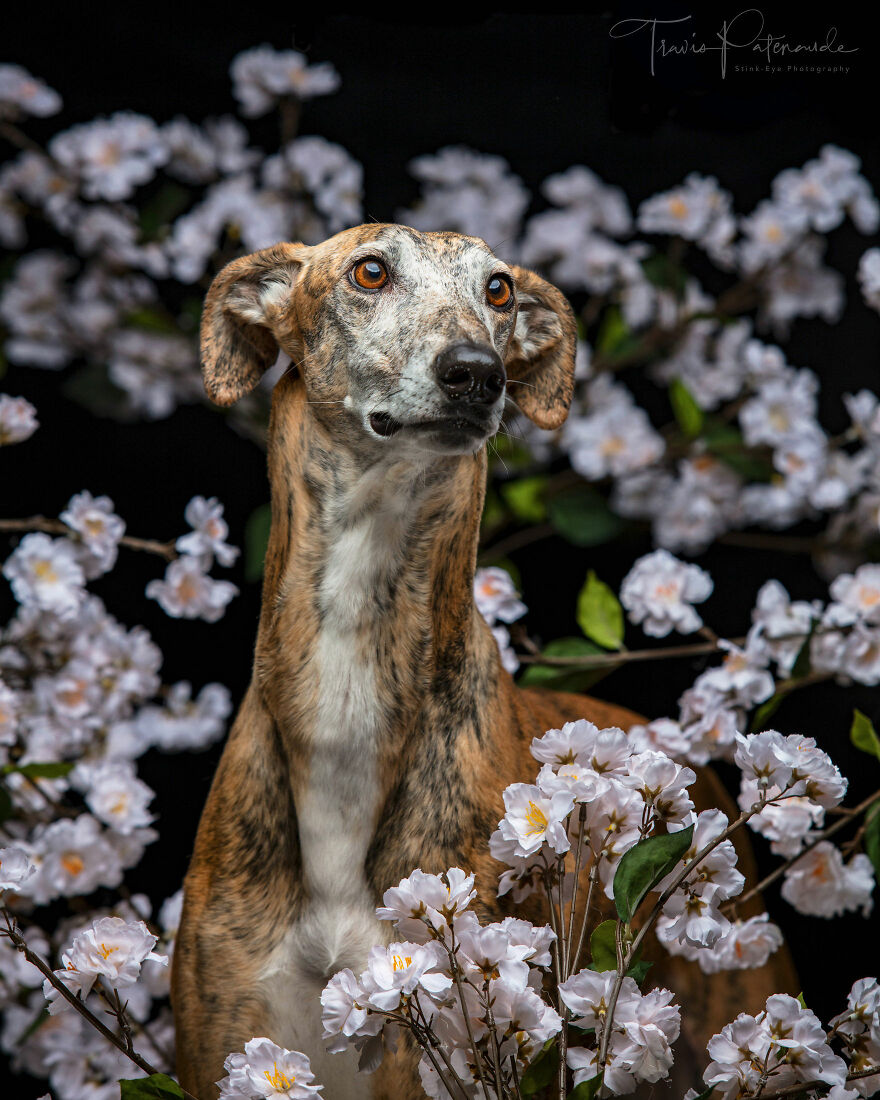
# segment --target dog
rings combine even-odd
[[[563,424],[573,393],[576,322],[562,293],[531,271],[502,263],[482,240],[452,233],[421,233],[400,225],[372,224],[345,231],[316,246],[283,243],[232,262],[217,275],[206,297],[201,330],[203,376],[208,395],[227,406],[251,391],[282,350],[292,363],[274,389],[267,447],[272,516],[252,680],[231,731],[199,825],[172,968],[180,1083],[203,1100],[216,1095],[225,1057],[256,1035],[307,1053],[329,1100],[413,1100],[420,1095],[414,1049],[403,1049],[371,1076],[358,1074],[353,1055],[327,1054],[321,1036],[319,994],[338,968],[364,969],[368,949],[391,934],[373,916],[383,892],[417,867],[436,873],[456,865],[477,873],[480,919],[500,919],[512,909],[495,894],[500,867],[489,857],[488,838],[503,812],[502,791],[510,782],[534,780],[531,738],[577,717],[628,730],[640,717],[594,699],[518,688],[501,664],[498,646],[474,604],[473,585],[486,476],[486,444],[499,427],[508,394],[536,425],[552,430]],[[704,977],[694,965],[673,958],[654,968],[686,1004],[696,1060],[708,1037],[741,1010],[756,1011],[771,992],[797,990],[784,950],[764,969]],[[704,770],[694,799],[708,806],[731,804],[714,775]],[[748,851],[741,851],[742,870],[754,877]],[[540,910],[521,913],[544,924]]]

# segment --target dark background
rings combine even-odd
[[[625,189],[633,205],[695,171],[716,175],[744,214],[766,195],[777,171],[804,163],[828,140],[858,153],[868,178],[880,188],[880,155],[873,106],[880,53],[855,5],[816,15],[773,3],[762,8],[769,30],[798,39],[822,38],[835,19],[850,73],[734,73],[721,80],[718,57],[667,57],[650,77],[646,37],[612,41],[608,28],[626,16],[693,17],[687,26],[708,41],[740,7],[664,4],[639,0],[577,15],[497,13],[470,18],[392,19],[370,14],[261,11],[256,5],[85,7],[76,5],[4,14],[3,59],[23,64],[58,90],[65,100],[61,115],[27,125],[39,141],[72,124],[127,107],[163,121],[182,113],[194,119],[235,110],[227,68],[236,53],[260,43],[304,49],[314,61],[330,60],[343,76],[341,92],[306,104],[300,133],[318,133],[345,146],[365,167],[365,217],[388,221],[417,194],[405,166],[411,157],[459,142],[506,157],[542,205],[537,186],[551,173],[582,162]],[[231,432],[220,415],[201,407],[182,408],[166,422],[123,425],[94,416],[60,398],[57,374],[15,366],[0,383],[2,391],[24,395],[36,404],[42,427],[32,440],[1,455],[2,515],[58,514],[74,491],[110,494],[133,535],[167,539],[184,531],[183,508],[193,494],[216,495],[225,503],[233,543],[241,545],[247,516],[268,497],[262,450]],[[225,683],[237,704],[246,686],[259,610],[259,587],[243,581],[241,563],[227,573],[243,590],[218,625],[172,621],[142,595],[147,580],[162,573],[160,560],[126,551],[113,575],[93,586],[123,623],[145,623],[165,654],[164,680]],[[832,239],[828,260],[847,275],[848,308],[842,325],[798,322],[786,347],[789,362],[818,371],[831,431],[846,424],[838,394],[877,384],[880,320],[861,304],[853,275],[859,254],[872,243],[845,227]],[[159,902],[179,886],[220,747],[199,756],[151,754],[141,762],[141,776],[156,789],[161,837],[126,881]],[[583,552],[554,539],[517,552],[532,635],[545,640],[575,632],[573,600],[588,568],[616,587],[635,557],[651,549],[647,535],[634,534],[625,544]],[[856,916],[830,922],[798,916],[772,890],[767,905],[790,934],[808,1004],[825,1019],[839,1010],[853,980],[870,971],[871,925]],[[699,560],[717,581],[703,618],[724,635],[744,634],[757,589],[768,576],[779,576],[798,599],[827,593],[809,559],[717,546]],[[872,789],[867,758],[850,750],[847,735],[853,705],[880,719],[880,703],[874,690],[815,687],[789,698],[774,721],[780,730],[815,735],[852,781],[853,801]],[[595,693],[650,715],[676,714],[675,700],[701,668],[696,662],[663,662],[619,671],[601,682]],[[271,150],[278,139],[272,117],[251,124],[255,143]],[[18,1084],[14,1095],[31,1095],[30,1085]]]

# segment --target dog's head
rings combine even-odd
[[[572,397],[576,332],[572,311],[559,291],[532,272],[500,262],[482,240],[451,233],[421,233],[400,225],[365,225],[340,233],[318,246],[283,243],[232,262],[217,275],[206,298],[201,331],[203,375],[208,394],[217,404],[230,405],[252,389],[282,349],[300,374],[313,412],[340,445],[451,454],[475,452],[499,427],[506,395],[538,426],[555,429],[564,421]]]

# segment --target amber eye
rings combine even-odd
[[[489,279],[486,289],[486,297],[489,304],[495,308],[505,310],[513,304],[513,293],[510,280],[505,275],[496,275]]]
[[[369,290],[377,290],[384,286],[388,281],[389,276],[386,268],[382,262],[374,258],[367,258],[357,263],[351,273],[352,281],[361,288]]]

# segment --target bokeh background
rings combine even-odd
[[[463,18],[383,18],[372,12],[335,14],[228,4],[76,10],[76,5],[10,13],[3,35],[3,60],[16,61],[47,80],[65,99],[61,115],[28,126],[35,138],[125,107],[165,122],[180,113],[195,120],[234,109],[228,72],[234,54],[260,43],[305,50],[312,61],[331,61],[342,76],[342,91],[308,103],[299,129],[343,144],[364,166],[366,216],[384,221],[416,198],[417,187],[406,167],[412,157],[453,143],[504,156],[535,196],[545,176],[581,162],[624,189],[633,205],[695,171],[716,176],[746,211],[766,195],[774,175],[813,156],[829,141],[861,156],[865,176],[880,187],[880,145],[871,107],[880,50],[870,39],[867,14],[853,6],[835,14],[842,38],[859,47],[846,74],[736,74],[721,78],[717,59],[676,57],[649,74],[646,40],[612,40],[608,30],[620,18],[646,14],[643,4],[624,3],[576,15],[492,13]],[[57,514],[81,488],[110,495],[133,535],[166,539],[181,533],[183,507],[195,493],[223,500],[233,543],[241,546],[248,516],[268,499],[264,452],[205,406],[183,406],[165,421],[124,424],[98,417],[61,396],[56,374],[11,366],[0,388],[34,402],[42,428],[26,449],[11,448],[1,456],[2,515]],[[227,574],[242,590],[219,625],[172,621],[142,594],[158,562],[129,553],[106,584],[92,585],[123,623],[144,622],[165,654],[164,680],[220,681],[240,700],[247,684],[260,604],[259,584],[245,581],[242,560]],[[844,426],[840,394],[878,385],[880,319],[861,304],[852,274],[866,241],[846,227],[833,237],[828,262],[847,274],[850,305],[842,325],[799,320],[787,345],[789,362],[816,370],[822,381],[823,419],[831,431]],[[635,529],[624,542],[584,551],[554,537],[514,552],[533,638],[541,641],[576,632],[573,601],[589,567],[615,589],[635,558],[651,550],[650,534]],[[129,887],[162,898],[175,891],[184,873],[201,808],[219,755],[220,747],[202,754],[144,757],[139,773],[158,793],[160,839],[127,878]],[[771,892],[767,906],[790,934],[807,1002],[823,1019],[837,1011],[853,979],[869,972],[877,928],[855,916],[829,922],[797,916]],[[819,687],[793,695],[778,714],[779,729],[815,733],[853,783],[853,800],[871,788],[846,738],[853,705],[880,719],[876,690]],[[756,591],[777,566],[775,554],[717,544],[698,560],[716,578],[716,589],[701,614],[722,636],[744,634]],[[604,678],[594,693],[652,716],[668,713],[701,666],[694,660],[629,667]],[[786,567],[788,589],[800,599],[823,596],[827,588],[807,554],[793,554]],[[796,8],[766,5],[766,20],[793,32],[813,28],[823,36],[832,13],[808,15]],[[668,19],[690,14],[703,37],[713,34],[725,13],[717,7],[651,4],[651,13]],[[273,116],[251,123],[255,145],[277,143]],[[20,1080],[4,1096],[40,1095]],[[0,601],[13,608],[4,585]]]

